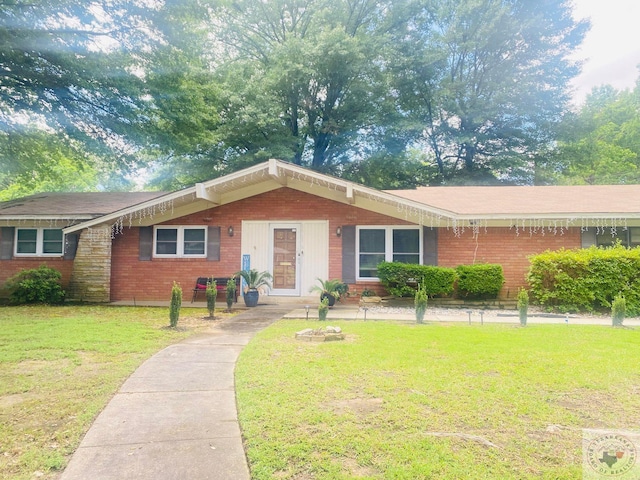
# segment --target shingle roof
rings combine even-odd
[[[0,218],[68,218],[83,222],[69,229],[80,229],[98,222],[117,220],[120,216],[161,203],[171,203],[171,215],[178,216],[216,205],[222,205],[267,190],[260,185],[269,182],[268,189],[277,188],[283,185],[368,209],[373,209],[387,215],[404,218],[415,210],[437,217],[457,219],[493,219],[498,221],[525,218],[640,218],[640,185],[555,186],[421,187],[414,190],[390,190],[382,192],[276,160],[271,161],[173,193],[151,192],[42,193],[0,204]]]
[[[572,215],[623,214],[640,213],[640,185],[596,185],[592,186],[498,186],[478,187],[474,186],[454,187],[421,187],[414,190],[395,190],[387,192],[406,199],[449,211],[456,215],[487,217],[501,215],[523,216],[540,215]]]
[[[5,216],[49,216],[93,218],[164,195],[164,192],[93,192],[55,193],[41,193],[5,202],[0,202],[0,217]]]

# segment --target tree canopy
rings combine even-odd
[[[401,82],[398,88],[403,108],[417,125],[427,161],[434,163],[441,181],[447,183],[493,183],[500,181],[527,183],[531,181],[531,167],[530,156],[555,138],[555,129],[569,101],[569,81],[579,72],[578,65],[568,59],[570,54],[582,41],[587,25],[573,20],[569,3],[559,1],[539,2],[482,0],[462,1],[435,1],[422,16],[431,19],[431,28],[424,29],[421,36],[408,45],[413,50],[403,57],[395,78]]]
[[[566,184],[631,184],[640,183],[640,80],[639,78],[633,91],[618,91],[610,86],[595,88],[578,111],[567,114],[561,126],[557,146],[541,163],[539,174],[546,182]]]
[[[600,166],[587,164],[576,138],[587,130],[569,126],[568,104],[570,80],[579,72],[579,65],[569,59],[589,26],[573,19],[569,0],[394,0],[96,0],[86,3],[63,0],[0,0],[0,189],[5,197],[40,189],[131,188],[131,176],[142,171],[155,187],[176,188],[227,173],[274,157],[383,188],[449,183],[531,183],[543,177],[548,181],[577,181],[578,176],[603,178]],[[631,148],[620,139],[615,148],[595,143],[612,134],[626,138],[624,133],[601,125],[590,141],[599,148],[599,158],[615,158],[619,168],[608,177],[629,174]],[[556,145],[561,145],[565,164],[558,163]],[[70,171],[79,181],[72,185],[64,181]]]

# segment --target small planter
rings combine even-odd
[[[255,307],[258,303],[259,293],[258,289],[263,288],[271,288],[271,283],[272,277],[270,273],[266,271],[260,272],[254,269],[249,270],[243,270],[236,273],[235,276],[240,276],[246,284],[247,290],[244,295],[244,299],[246,307]]]
[[[333,307],[335,304],[336,300],[335,296],[334,296],[326,292],[321,294],[320,299],[322,301],[325,299],[327,299],[328,305],[329,307]]]
[[[322,302],[326,300],[327,306],[330,307],[334,306],[336,302],[340,300],[342,296],[347,294],[348,290],[348,285],[338,279],[328,280],[324,280],[317,278],[318,284],[310,288],[309,292],[318,292],[320,295],[320,301]]]
[[[244,297],[245,305],[248,307],[253,307],[257,306],[259,298],[259,294],[258,290],[250,290],[246,292],[245,291]]]

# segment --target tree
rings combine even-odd
[[[427,182],[531,182],[535,155],[554,138],[555,126],[566,103],[567,82],[578,70],[566,56],[580,41],[587,25],[573,21],[567,0],[532,2],[525,0],[233,0],[97,0],[87,3],[64,0],[0,0],[0,131],[0,172],[12,159],[2,155],[21,143],[26,173],[41,165],[33,155],[59,162],[61,168],[95,175],[80,183],[88,188],[105,186],[103,171],[122,178],[143,167],[155,177],[155,184],[170,189],[224,174],[273,157],[377,185],[404,188]],[[2,172],[0,187],[12,184]],[[52,171],[50,177],[54,183],[64,177]]]
[[[6,1],[0,8],[0,83],[0,128],[6,135],[0,137],[0,152],[15,151],[16,145],[33,146],[20,152],[22,159],[34,165],[43,165],[34,155],[68,164],[55,167],[48,163],[52,170],[74,169],[86,173],[88,164],[119,179],[141,168],[157,168],[157,160],[197,158],[215,142],[216,90],[204,53],[208,9],[197,0],[156,2],[120,0],[102,0],[86,3],[67,0],[36,0],[32,2]],[[12,177],[13,191],[23,193],[34,189],[34,185],[18,185],[30,179],[28,175]],[[106,187],[102,180],[76,183],[78,188]],[[55,189],[66,187],[61,175],[53,175],[49,183]],[[0,165],[6,173],[15,157],[0,156]],[[67,153],[71,155],[60,156],[62,142]],[[37,147],[33,145],[33,134],[39,138]],[[50,172],[40,171],[39,177],[44,178]],[[23,141],[16,140],[22,135],[28,136]]]
[[[541,173],[550,181],[566,184],[628,184],[640,182],[640,79],[633,91],[618,91],[610,86],[595,87],[577,112],[566,114],[562,123],[557,148],[546,156],[540,166]]]
[[[572,20],[569,2],[562,0],[535,2],[520,0],[451,0],[425,3],[419,18],[433,20],[433,28],[423,30],[404,44],[404,52],[396,66],[401,105],[416,125],[417,141],[421,143],[438,169],[441,182],[454,183],[461,176],[464,183],[485,183],[508,179],[519,182],[530,182],[533,174],[529,158],[554,138],[554,128],[567,104],[569,80],[578,73],[578,66],[568,59],[568,54],[581,42],[588,24]]]
[[[0,201],[6,200],[45,191],[79,191],[105,189],[112,190],[126,190],[131,188],[131,183],[103,168],[102,162],[84,149],[82,144],[59,133],[45,132],[37,128],[25,128],[21,131],[0,132]]]
[[[0,10],[0,80],[3,87],[0,91],[0,126],[3,131],[19,131],[25,123],[49,127],[89,146],[93,152],[111,160],[113,170],[125,167],[135,158],[131,154],[140,106],[136,97],[141,87],[140,79],[130,73],[136,58],[133,54],[142,43],[150,44],[152,38],[142,19],[146,7],[121,0],[91,3],[39,0],[31,2],[16,1],[4,2]]]
[[[247,156],[257,162],[275,149],[281,158],[319,170],[327,170],[362,154],[363,146],[358,144],[366,131],[373,132],[393,116],[384,65],[392,49],[388,43],[387,32],[394,27],[389,20],[403,2],[360,0],[355,1],[287,0],[264,2],[253,0],[242,0],[231,3],[219,2],[215,14],[226,28],[219,31],[219,41],[226,51],[226,62],[222,71],[226,91],[236,93],[229,96],[229,110],[236,112],[223,127],[236,132],[242,138],[224,137],[236,141],[225,142],[237,157]],[[367,138],[365,148],[372,148],[375,143]]]
[[[380,153],[365,159],[354,161],[344,166],[341,177],[370,187],[383,190],[398,189],[410,189],[430,183],[433,179],[429,168],[417,158],[407,155],[395,155]]]

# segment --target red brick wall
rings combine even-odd
[[[514,229],[504,228],[481,228],[477,239],[473,238],[473,230],[467,229],[457,238],[452,229],[441,228],[439,232],[438,245],[438,262],[440,266],[454,267],[461,264],[488,263],[502,264],[506,282],[500,294],[500,298],[514,298],[519,287],[526,286],[525,276],[529,266],[528,256],[548,250],[556,250],[562,248],[581,248],[581,237],[580,228],[571,228],[562,235],[558,233],[548,232],[543,236],[539,231],[532,235],[525,231],[520,230],[518,235]]]
[[[67,289],[73,266],[73,262],[69,260],[64,260],[60,257],[20,257],[12,260],[0,260],[0,295],[6,294],[2,288],[7,279],[19,272],[25,269],[34,269],[43,265],[57,270],[61,272],[62,276],[61,282],[64,289]]]
[[[138,261],[138,229],[125,227],[122,234],[117,235],[113,242],[112,256],[111,301],[126,300],[169,300],[171,293],[171,287],[174,280],[182,285],[184,299],[189,296],[198,276],[228,277],[239,270],[241,261],[241,220],[254,221],[268,220],[274,221],[329,220],[329,278],[340,278],[342,274],[342,239],[335,235],[336,227],[344,225],[364,225],[407,224],[399,220],[287,188],[282,188],[270,192],[180,218],[165,223],[175,225],[208,225],[221,227],[221,261],[208,261],[204,259],[154,259],[147,261]],[[230,225],[234,228],[234,237],[228,237],[227,230]]]
[[[29,269],[34,269],[44,265],[57,270],[61,272],[62,276],[61,280],[63,288],[67,288],[70,279],[73,266],[73,262],[69,260],[64,260],[60,257],[20,257],[10,260],[0,260],[0,296],[6,296],[7,292],[3,290],[4,283],[11,277],[22,270]],[[2,235],[2,229],[0,229],[0,240]]]
[[[204,259],[153,259],[147,262],[138,260],[138,228],[127,228],[113,240],[111,294],[112,300],[169,300],[173,280],[182,284],[184,298],[188,300],[197,276],[208,275],[227,277],[236,272],[240,267],[241,220],[297,221],[302,220],[329,220],[329,278],[341,278],[342,239],[335,235],[336,227],[346,225],[398,225],[410,223],[287,188],[283,188],[233,203],[194,214],[166,223],[176,225],[209,225],[221,227],[221,262],[211,262]],[[501,293],[502,297],[514,297],[518,287],[525,284],[524,277],[529,265],[527,256],[548,249],[580,247],[580,229],[571,229],[563,235],[549,233],[543,236],[539,232],[532,236],[521,231],[519,235],[507,228],[494,228],[482,229],[476,243],[471,230],[467,229],[457,238],[451,230],[443,228],[439,230],[438,265],[447,266],[485,262],[502,264],[507,282]],[[229,237],[226,230],[230,226],[234,227],[235,236]],[[358,292],[363,289],[364,285],[357,285]]]

